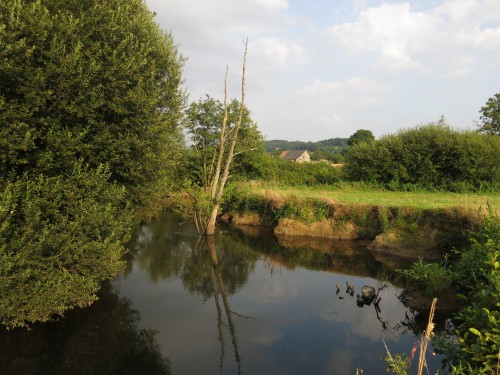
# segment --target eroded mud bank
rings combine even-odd
[[[315,206],[313,203],[308,210],[313,212],[304,217],[296,214],[301,208],[297,208],[294,215],[285,216],[274,215],[275,211],[269,209],[264,214],[254,211],[230,211],[221,216],[221,220],[227,223],[240,226],[261,227],[271,228],[277,237],[295,236],[347,240],[367,240],[371,251],[381,255],[404,257],[411,259],[437,260],[442,258],[443,254],[450,252],[453,248],[460,247],[466,244],[466,234],[480,222],[481,214],[477,212],[472,212],[459,208],[453,209],[427,210],[412,208],[394,208],[371,206],[362,206],[330,204],[325,211],[323,206],[321,215],[316,215],[314,211]]]

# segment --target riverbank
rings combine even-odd
[[[468,231],[473,230],[480,224],[490,208],[495,212],[499,208],[500,195],[495,193],[487,194],[469,194],[414,192],[397,192],[363,189],[307,188],[275,187],[271,188],[257,184],[247,184],[229,190],[220,219],[227,223],[239,226],[267,227],[272,229],[276,236],[298,236],[314,238],[326,238],[346,240],[368,240],[370,250],[382,255],[403,257],[410,259],[438,260],[455,248],[465,245]]]

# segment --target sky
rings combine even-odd
[[[359,129],[370,130],[377,137],[436,121],[443,115],[449,125],[457,129],[476,129],[480,120],[480,108],[496,93],[500,92],[500,0],[412,0],[408,1],[350,0],[145,0],[148,7],[156,13],[156,21],[165,31],[170,32],[180,52],[186,59],[183,75],[190,102],[198,101],[206,95],[224,101],[224,74],[228,67],[228,97],[240,99],[244,41],[248,39],[245,102],[266,140],[315,141],[339,137],[347,138]]]

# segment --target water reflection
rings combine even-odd
[[[29,331],[25,329],[16,329],[9,332],[0,330],[0,363],[1,373],[8,374],[149,374],[167,375],[171,373],[169,360],[164,357],[156,340],[157,331],[149,329],[141,329],[137,326],[140,319],[139,312],[131,308],[131,301],[118,295],[117,291],[107,282],[99,294],[99,301],[86,309],[69,312],[64,318],[56,322],[35,325]]]
[[[206,244],[210,255],[212,268],[211,269],[211,277],[213,288],[214,298],[217,310],[217,319],[218,337],[221,349],[220,356],[220,373],[223,374],[224,365],[225,343],[223,331],[223,315],[219,299],[219,295],[221,297],[228,326],[234,351],[234,356],[238,371],[236,373],[241,374],[240,358],[238,348],[238,342],[234,323],[232,317],[234,313],[229,306],[228,295],[224,284],[218,259],[214,236],[211,236],[199,242],[199,244]]]
[[[402,290],[392,285],[383,285],[392,266],[374,258],[361,244],[305,238],[277,238],[268,234],[249,234],[227,228],[209,242],[200,241],[191,225],[172,215],[167,215],[138,229],[132,244],[132,254],[126,273],[102,289],[99,301],[88,309],[70,312],[58,322],[37,325],[30,331],[0,332],[0,372],[11,374],[289,374],[355,374],[358,367],[370,374],[386,374],[384,340],[392,353],[410,352],[416,338],[427,318],[405,308],[396,297]],[[364,285],[373,286],[378,292],[379,304],[357,306],[357,296]],[[439,367],[436,357],[428,357],[431,370]],[[349,283],[355,293],[345,289]]]
[[[121,283],[122,293],[131,297],[140,307],[144,324],[159,330],[158,342],[171,358],[173,373],[280,374],[308,373],[353,374],[358,367],[371,374],[385,374],[383,338],[393,353],[410,351],[420,329],[418,325],[419,315],[405,308],[396,297],[402,291],[392,285],[383,286],[391,266],[376,259],[362,244],[305,238],[277,238],[262,233],[248,234],[227,228],[212,243],[198,242],[192,227],[179,224],[174,217],[141,227],[136,245],[137,258]],[[379,289],[380,304],[358,307],[356,295],[365,284]],[[349,282],[357,293],[346,293],[345,287],[337,295],[335,287],[337,283],[344,287]]]

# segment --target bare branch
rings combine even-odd
[[[257,150],[257,148],[251,148],[249,149],[244,150],[234,153],[234,155],[232,156],[234,156],[250,151]]]
[[[228,66],[226,67],[225,77],[224,84],[224,115],[221,127],[219,151],[215,172],[213,179],[210,184],[211,197],[214,201],[219,186],[219,182],[221,166],[223,161],[223,157],[225,152],[225,131],[227,123],[228,117],[227,91]]]

